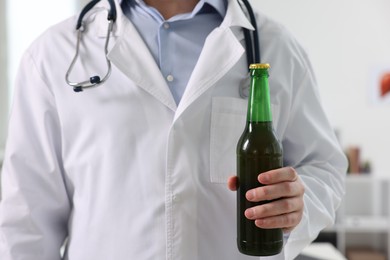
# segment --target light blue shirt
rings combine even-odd
[[[225,0],[200,0],[199,2],[191,13],[180,14],[165,20],[161,14],[156,9],[146,5],[143,0],[125,0],[121,2],[123,11],[135,26],[148,47],[166,80],[177,105],[179,103],[188,82],[202,50],[206,38],[212,30],[220,25],[226,13],[227,4]]]

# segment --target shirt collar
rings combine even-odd
[[[223,18],[225,17],[227,9],[227,0],[200,0],[200,2],[203,2],[208,4],[212,6],[221,16]]]
[[[184,14],[180,14],[175,17],[174,16],[174,20],[178,19],[182,19],[183,17],[187,18],[191,18],[200,13],[204,10],[205,5],[207,4],[214,8],[216,12],[220,15],[221,15],[222,19],[225,17],[227,10],[227,0],[199,0],[198,4],[195,6],[194,10],[190,13]],[[122,1],[127,1],[135,3],[143,7],[144,8],[149,8],[144,1],[145,0],[124,0]]]

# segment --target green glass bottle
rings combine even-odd
[[[281,229],[262,229],[255,226],[254,220],[248,220],[244,214],[245,210],[254,206],[266,203],[268,202],[253,203],[248,201],[245,196],[246,192],[251,189],[261,186],[258,180],[258,175],[263,172],[283,167],[282,148],[275,134],[272,123],[272,114],[270,102],[270,96],[268,80],[268,74],[269,64],[253,64],[250,66],[251,76],[251,82],[246,125],[244,132],[238,142],[237,149],[237,174],[238,178],[237,201],[237,242],[239,251],[244,254],[256,256],[268,256],[277,254],[281,252],[283,245],[283,233]]]

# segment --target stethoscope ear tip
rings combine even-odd
[[[75,87],[73,88],[74,92],[82,92],[83,90],[84,89],[80,86]]]

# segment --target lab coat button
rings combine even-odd
[[[166,22],[163,24],[163,26],[165,29],[169,29],[170,28],[170,24]]]
[[[173,202],[179,202],[179,196],[177,195],[173,195],[172,198]]]

